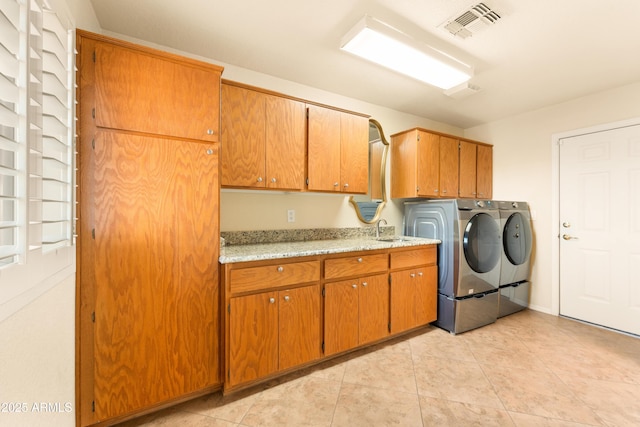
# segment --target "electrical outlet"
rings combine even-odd
[[[291,209],[290,208],[287,212],[287,219],[289,223],[291,223],[295,222],[295,210]]]

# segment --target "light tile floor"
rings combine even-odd
[[[247,391],[224,397],[218,392],[157,413],[124,423],[121,427],[148,426],[341,426],[617,426],[640,426],[640,339],[602,329],[567,319],[527,310],[500,319],[494,324],[455,336],[433,327],[370,349],[339,358]]]

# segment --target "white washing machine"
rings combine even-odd
[[[499,317],[514,313],[527,307],[529,302],[530,284],[530,264],[533,238],[529,208],[527,202],[507,201],[500,201],[496,203],[499,207],[502,238],[502,255],[501,260]]]
[[[492,323],[497,320],[501,255],[500,220],[498,207],[494,202],[487,200],[453,199],[449,200],[433,200],[405,203],[404,235],[439,239],[442,243],[438,247],[438,319],[435,324],[440,327],[453,333],[462,332]]]

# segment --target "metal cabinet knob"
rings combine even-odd
[[[288,302],[289,300],[290,302],[290,298],[287,294],[285,297],[284,295],[284,300]]]
[[[272,184],[273,183],[276,183],[277,181],[275,177],[271,179]]]
[[[284,271],[284,267],[283,266],[279,266],[277,269],[278,272],[282,272]]]
[[[418,275],[420,277],[424,276],[423,275],[423,272],[419,272]]]
[[[413,278],[417,277],[416,276],[416,274],[414,273],[410,273],[410,277]]]
[[[334,182],[333,186],[334,184],[334,187],[338,187],[339,185],[339,183],[338,182]]]
[[[363,261],[363,259],[362,258],[358,258],[357,261],[358,263],[362,263]]]
[[[274,299],[273,297],[269,299],[269,301],[272,305],[273,304],[275,303],[275,297]]]
[[[262,177],[258,177],[257,180],[257,182],[262,182],[263,180],[263,178]]]
[[[352,284],[352,288],[355,288],[353,289],[357,288],[357,284]]]
[[[446,194],[447,192],[446,188],[445,190],[442,190],[442,193]]]
[[[346,182],[344,185],[344,188],[348,188],[349,186],[348,182],[347,184]]]
[[[366,288],[368,284],[367,282],[362,282],[362,286],[364,286]]]
[[[212,129],[207,129],[207,134],[210,135],[214,135],[215,133],[216,132]]]

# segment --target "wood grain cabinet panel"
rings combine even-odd
[[[388,274],[377,275],[329,283],[325,283],[325,306],[324,331],[325,355],[331,355],[352,349],[358,346],[379,340],[389,335],[389,291]]]
[[[490,199],[492,195],[492,146],[487,144],[464,139],[418,128],[414,128],[391,136],[391,198],[413,198],[417,197],[434,198],[479,198]]]
[[[459,197],[464,198],[477,198],[477,187],[476,183],[477,173],[477,144],[465,141],[460,141],[459,158]]]
[[[127,47],[106,42],[96,42],[95,47],[95,77],[96,81],[95,118],[97,127],[134,131],[181,138],[211,141],[219,141],[220,112],[220,68],[217,72],[201,63],[188,60],[150,54],[132,47]]]
[[[343,277],[358,276],[384,271],[388,268],[388,254],[375,254],[373,255],[354,255],[346,257],[327,259],[324,264],[324,275],[325,279],[334,279]]]
[[[368,149],[368,118],[349,113],[314,105],[307,105],[308,117],[308,182],[307,189],[311,191],[336,192],[364,194],[368,191],[369,168]]]
[[[110,132],[96,133],[94,157],[96,174],[93,183],[93,200],[89,202],[94,215],[94,265],[83,265],[83,269],[95,269],[95,333],[94,352],[95,414],[98,419],[107,419],[157,404],[219,383],[218,300],[217,264],[211,261],[218,257],[217,217],[218,213],[217,180],[217,145]]]
[[[78,214],[76,339],[76,424],[82,426],[102,423],[109,425],[122,418],[211,391],[222,384],[220,352],[220,296],[218,280],[219,234],[219,183],[220,67],[77,29],[78,163]]]
[[[233,293],[254,291],[271,287],[292,285],[306,283],[320,280],[320,261],[314,260],[313,261],[295,262],[286,262],[246,268],[240,268],[231,270],[230,291]]]
[[[359,284],[357,280],[347,280],[343,281],[335,282],[325,284],[324,321],[324,355],[331,355],[354,348],[359,344]]]
[[[440,182],[440,197],[449,198],[456,198],[458,194],[459,178],[459,154],[458,150],[459,142],[457,139],[443,136],[440,136],[440,172],[439,176]]]
[[[229,304],[228,369],[228,377],[224,388],[229,388],[256,380],[277,372],[312,361],[320,357],[321,345],[321,310],[320,289],[318,283],[298,288],[232,297]]]
[[[261,378],[278,370],[278,321],[279,317],[278,308],[278,292],[265,292],[257,294],[232,298],[230,302],[229,331],[229,355],[228,384],[233,385]]]
[[[394,334],[425,325],[436,320],[437,316],[437,280],[436,247],[435,246],[414,251],[405,250],[393,252],[391,264],[391,299],[390,303],[391,333]]]
[[[319,358],[321,349],[321,297],[319,285],[313,285],[278,292],[279,296],[279,369],[283,370],[309,362]]]
[[[226,84],[222,84],[222,131],[221,182],[223,186],[287,190],[303,190],[306,147],[306,110],[303,102],[268,94],[247,88]]]
[[[493,147],[489,145],[483,145],[479,144],[477,147],[477,177],[476,181],[478,198],[487,199],[492,199],[492,158]]]

